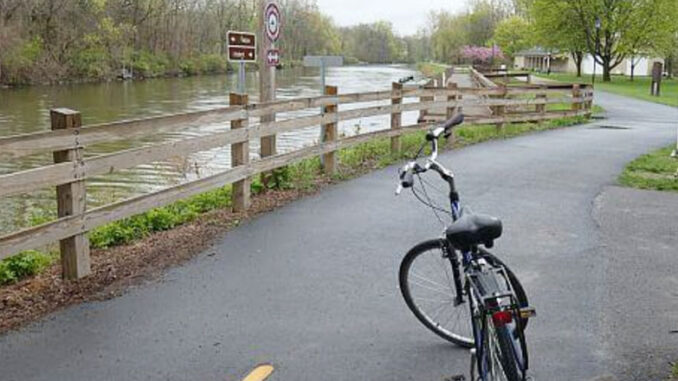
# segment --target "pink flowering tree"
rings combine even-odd
[[[498,46],[494,45],[492,47],[472,46],[464,46],[461,50],[461,56],[465,59],[475,64],[486,64],[491,63],[494,58],[495,61],[499,60],[503,60],[505,58],[502,51]]]

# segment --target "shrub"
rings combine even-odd
[[[53,257],[52,255],[33,250],[29,250],[8,258],[0,262],[0,285],[3,285],[17,282],[27,277],[35,275],[42,271],[53,263]]]
[[[132,66],[135,73],[139,73],[146,77],[153,77],[164,74],[169,70],[170,62],[168,58],[163,54],[155,54],[144,50],[142,51],[138,51],[132,54]]]

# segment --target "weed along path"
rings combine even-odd
[[[120,298],[68,308],[32,325],[0,337],[0,380],[242,380],[255,364],[270,363],[276,368],[270,380],[438,380],[468,371],[469,352],[443,342],[420,325],[405,306],[397,286],[397,268],[404,253],[417,242],[437,235],[440,229],[434,217],[411,196],[394,197],[396,167],[392,166],[335,186],[241,225],[186,265],[170,270],[161,281],[139,286]],[[624,189],[613,185],[625,164],[639,155],[668,144],[675,139],[676,109],[613,95],[599,94],[599,104],[607,110],[608,119],[596,123],[472,146],[440,155],[442,162],[455,170],[462,199],[476,211],[493,214],[503,219],[506,232],[493,250],[517,272],[539,314],[528,330],[534,380],[593,380],[610,375],[615,380],[657,380],[657,372],[668,371],[668,361],[678,346],[678,335],[668,334],[678,326],[675,316],[678,305],[675,274],[676,219],[678,196]]]

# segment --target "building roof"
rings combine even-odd
[[[549,50],[542,47],[535,47],[528,49],[517,52],[514,56],[538,56],[542,57],[551,55],[555,55],[561,53],[557,50]]]

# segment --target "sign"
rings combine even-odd
[[[256,61],[256,56],[255,49],[246,47],[228,46],[228,57],[230,61],[235,61],[252,62]]]
[[[663,72],[663,66],[661,62],[654,62],[652,70],[652,78],[651,91],[651,95],[656,96],[660,96],[661,92],[661,84]]]
[[[303,60],[303,65],[306,67],[320,67],[343,66],[343,56],[305,56]]]
[[[270,66],[278,66],[280,63],[280,51],[277,49],[271,49],[267,51],[266,57],[267,65]]]
[[[227,34],[228,42],[228,46],[241,46],[256,47],[256,38],[255,34],[242,32],[229,31]]]
[[[255,34],[242,32],[230,31],[227,33],[228,47],[228,58],[230,61],[247,62],[256,62],[256,38]]]
[[[266,34],[268,38],[271,42],[275,42],[280,38],[282,20],[280,11],[276,3],[269,3],[266,7],[264,12],[265,28]]]

